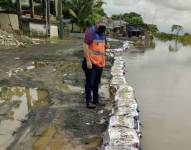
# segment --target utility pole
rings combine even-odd
[[[58,3],[58,8],[59,22],[59,38],[62,40],[64,37],[64,32],[63,27],[64,29],[63,18],[63,13],[62,9],[63,11],[62,4],[62,0],[59,0]]]

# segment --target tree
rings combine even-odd
[[[5,9],[3,10],[10,11],[15,10],[16,6],[16,4],[11,1],[13,0],[0,0],[0,9]]]
[[[140,25],[144,24],[142,17],[133,17],[129,19],[129,23],[132,24],[136,25]],[[128,22],[127,20],[126,22]]]
[[[173,33],[174,31],[177,37],[182,30],[183,32],[183,27],[179,25],[172,25],[171,30]]]
[[[131,13],[125,13],[123,16],[123,20],[130,24],[136,25],[140,25],[144,24],[144,22],[142,16],[140,14],[133,12],[129,12]]]
[[[187,36],[190,36],[190,33],[186,33],[183,35]]]
[[[157,25],[152,24],[148,24],[149,30],[152,34],[154,34],[158,32],[159,30],[157,26]]]
[[[121,15],[122,17],[121,13],[120,15],[115,14],[111,16],[111,19],[114,20],[121,20],[122,19]]]
[[[80,30],[85,30],[85,28],[92,25],[102,16],[106,15],[102,7],[102,5],[105,3],[101,0],[70,0],[66,1],[65,0],[64,5],[63,3],[64,9],[67,15],[75,21],[80,28]]]
[[[130,13],[121,14],[117,15],[119,14],[115,15],[117,14],[112,15],[111,19],[112,18],[114,20],[122,20],[130,24],[137,25],[143,25],[144,23],[142,16],[139,14],[134,12],[130,12]]]

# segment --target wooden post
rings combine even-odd
[[[16,0],[17,12],[19,23],[19,27],[22,31],[22,20],[21,19],[22,15],[22,11],[21,4],[20,0]]]
[[[58,18],[58,0],[54,0],[55,6],[55,10],[56,18]]]
[[[42,4],[43,10],[42,9],[43,13],[43,19],[47,18],[46,17],[46,4],[45,0],[42,0]]]
[[[31,17],[34,18],[34,5],[33,0],[30,0],[30,5],[31,13]]]
[[[64,32],[63,28],[64,28],[63,22],[63,18],[62,5],[62,0],[59,0],[58,7],[59,21],[59,36],[61,40],[64,38]]]
[[[49,25],[50,22],[50,0],[47,0],[47,19]]]
[[[50,0],[43,0],[44,5],[43,6],[43,10],[44,14],[43,12],[43,17],[45,20],[46,27],[46,31],[47,39],[49,37],[50,33]]]

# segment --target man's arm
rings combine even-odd
[[[92,64],[90,60],[89,53],[89,46],[85,43],[83,44],[84,50],[84,55],[86,60],[87,66],[88,69],[92,69]]]
[[[83,47],[84,51],[84,55],[86,59],[86,61],[90,61],[89,54],[89,47],[84,41]]]
[[[88,69],[92,69],[92,64],[89,56],[90,48],[89,50],[89,45],[93,42],[92,33],[93,32],[87,31],[85,34],[83,47],[84,49],[84,57],[85,57]]]

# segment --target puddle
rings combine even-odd
[[[0,87],[0,149],[6,149],[6,148],[14,139],[14,134],[16,130],[16,129],[20,127],[23,121],[27,119],[27,114],[33,109],[41,106],[45,106],[48,105],[48,91],[43,89],[28,88],[22,87]]]
[[[5,73],[9,74],[7,75],[10,77],[14,76],[18,73],[23,71],[32,70],[40,68],[43,68],[49,65],[49,63],[45,61],[31,61],[33,62],[29,65],[24,67],[19,67],[15,69],[12,69]],[[52,71],[57,71],[55,69]]]

